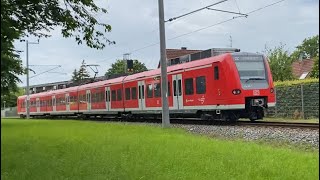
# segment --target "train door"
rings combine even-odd
[[[91,95],[90,90],[87,90],[86,93],[87,107],[88,112],[90,109],[91,111]]]
[[[57,111],[56,110],[56,100],[55,96],[52,96],[52,100],[53,112]]]
[[[220,75],[222,74],[221,68],[219,63],[213,63],[214,79],[213,84],[214,92],[213,90],[214,94],[214,97],[215,95],[216,99],[223,99],[223,93],[224,89],[223,84],[224,84],[221,79],[224,78]]]
[[[24,103],[24,109],[26,113],[27,110],[27,97],[24,101],[25,105]]]
[[[40,102],[39,98],[36,98],[36,110],[39,114],[40,110]]]
[[[178,75],[173,75],[172,78],[172,83],[173,85],[172,84],[173,92],[173,109],[183,109],[183,97],[182,80],[182,74],[176,74]]]
[[[138,89],[139,93],[138,91],[139,110],[144,110],[146,108],[145,105],[145,82],[143,81],[138,81]]]
[[[105,94],[106,100],[105,98],[106,106],[106,110],[108,110],[108,112],[111,108],[111,104],[110,99],[111,101],[110,96],[110,87],[105,87]]]
[[[65,95],[66,108],[66,112],[67,110],[69,113],[70,109],[70,97],[68,93],[66,94]]]

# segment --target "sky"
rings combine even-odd
[[[30,85],[34,85],[53,82],[70,80],[74,69],[79,68],[83,60],[88,64],[98,64],[98,76],[102,76],[116,59],[122,59],[124,53],[130,53],[130,59],[137,59],[145,64],[148,69],[156,69],[160,58],[158,7],[158,0],[132,0],[128,1],[112,0],[95,0],[98,5],[107,9],[109,13],[96,16],[99,20],[112,26],[112,31],[106,34],[107,38],[117,43],[113,45],[108,45],[102,50],[91,49],[84,44],[78,45],[73,38],[63,38],[59,27],[50,32],[51,37],[40,39],[39,44],[29,44],[29,67],[37,73],[30,72]],[[221,48],[228,47],[239,48],[243,52],[262,52],[266,47],[273,48],[281,43],[285,44],[285,48],[290,52],[306,38],[319,34],[319,0],[286,0],[279,3],[252,13],[245,17],[240,17],[224,23],[218,24],[237,15],[214,11],[206,9],[165,24],[166,32],[166,49],[179,49],[184,46],[190,49],[204,50],[212,48]],[[165,20],[175,17],[212,4],[221,0],[199,0],[195,1],[187,0],[164,0]],[[280,0],[230,0],[211,7],[218,9],[237,12],[246,13],[273,3]],[[20,54],[24,66],[26,66],[26,42],[15,41],[15,47],[19,50],[24,51]],[[26,86],[26,76],[18,76],[22,81],[19,86]],[[29,42],[36,42],[37,39],[30,37]],[[93,71],[88,67],[88,71],[93,76]],[[152,44],[156,44],[145,49],[143,48]],[[58,65],[62,66],[55,69]]]

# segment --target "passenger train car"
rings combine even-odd
[[[268,63],[267,58],[259,54],[240,52],[234,52],[181,64],[174,65],[167,68],[168,76],[168,99],[170,115],[174,117],[187,116],[196,116],[205,119],[215,119],[235,121],[240,118],[248,118],[251,120],[263,119],[264,115],[264,109],[275,106],[275,98],[273,81]],[[139,117],[147,115],[161,115],[161,86],[160,69],[153,70],[84,85],[35,94],[30,95],[30,116],[62,116],[73,115],[84,116],[101,115],[105,116],[113,114],[124,117]],[[26,96],[20,96],[17,101],[18,107],[18,114],[22,117],[26,117]]]

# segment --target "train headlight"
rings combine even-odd
[[[235,95],[237,95],[241,93],[241,90],[239,89],[236,89],[232,90],[232,93]]]
[[[274,92],[274,88],[270,88],[270,93],[273,93]]]

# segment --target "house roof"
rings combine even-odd
[[[304,59],[302,60],[298,60],[293,62],[292,65],[292,74],[296,77],[300,77],[303,73],[307,73],[311,72],[313,67],[314,61],[313,59]]]
[[[183,47],[180,49],[166,49],[166,55],[167,60],[173,59],[178,57],[186,55],[195,53],[203,51],[201,50],[188,50],[187,48]],[[159,69],[160,67],[160,62],[159,60],[158,67]]]
[[[196,53],[201,51],[203,50],[196,50],[180,49],[166,49],[167,58],[168,60],[171,59],[186,55]]]

